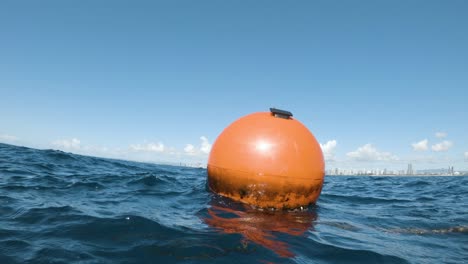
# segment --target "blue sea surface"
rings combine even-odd
[[[218,196],[206,190],[206,169],[149,164],[82,156],[53,150],[40,150],[0,144],[0,264],[15,263],[468,263],[468,177],[394,177],[326,176],[323,190],[317,204],[298,212],[260,211]]]

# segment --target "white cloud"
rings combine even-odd
[[[184,148],[184,152],[188,154],[194,154],[196,150],[195,149],[194,145],[190,144],[187,144]]]
[[[468,162],[468,151],[464,153],[464,157],[466,162]]]
[[[6,134],[0,134],[0,141],[7,142],[13,142],[18,140],[18,138],[14,136]]]
[[[443,138],[447,137],[447,133],[445,132],[436,132],[435,135],[437,138]]]
[[[437,152],[448,151],[449,148],[453,146],[453,143],[450,141],[444,140],[446,141],[443,141],[434,145],[431,147],[433,151]]]
[[[200,139],[202,141],[201,144],[201,149],[200,147],[201,152],[206,153],[204,154],[208,154],[210,152],[211,148],[212,145],[210,144],[208,140],[205,136],[201,136]]]
[[[184,148],[184,153],[190,155],[202,155],[209,154],[211,150],[212,145],[210,144],[208,140],[205,136],[201,136],[200,139],[201,141],[200,146],[201,147],[197,148],[192,144],[186,144],[186,146]]]
[[[350,159],[358,161],[386,161],[396,160],[400,159],[396,156],[388,152],[380,152],[374,147],[370,144],[366,144],[363,146],[358,148],[356,151],[350,152],[346,154]]]
[[[320,144],[320,146],[324,155],[326,161],[327,160],[334,160],[335,156],[335,149],[337,145],[337,141],[335,140],[332,140],[328,141],[324,144]]]
[[[167,164],[184,164],[186,165],[201,164],[200,166],[206,163],[207,156],[204,154],[209,152],[211,148],[211,145],[206,137],[200,137],[201,142],[200,145],[187,144],[184,149],[177,149],[173,147],[164,145],[162,142],[150,142],[144,141],[138,144],[132,144],[125,148],[107,147],[103,146],[91,145],[86,144],[76,138],[68,139],[62,139],[51,142],[51,147],[57,149],[84,155],[111,158],[115,158],[127,160],[146,162],[151,162]]]
[[[412,144],[413,150],[416,151],[424,151],[428,150],[428,141],[429,140],[426,139],[422,140],[418,142]]]
[[[155,152],[164,152],[165,148],[164,144],[160,142],[156,143],[149,142],[151,143],[141,144],[134,144],[130,145],[130,149],[134,151]]]
[[[53,146],[59,149],[70,150],[78,150],[81,148],[81,144],[80,140],[76,138],[71,138],[73,139],[63,139],[57,140],[53,142],[52,143]]]

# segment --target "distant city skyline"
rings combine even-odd
[[[385,168],[381,169],[380,168],[366,169],[347,169],[335,168],[326,170],[326,175],[357,175],[380,176],[436,176],[468,176],[468,170],[457,170],[452,166],[448,166],[448,168],[426,169],[423,168],[416,170],[413,169],[413,164],[409,163],[406,170],[402,169],[393,170]]]
[[[466,33],[468,1],[356,1],[344,2],[322,1],[301,1],[287,2],[265,1],[242,2],[236,1],[151,1],[147,2],[95,1],[45,1],[25,5],[16,1],[0,2],[0,142],[43,149],[56,149],[86,155],[159,163],[206,164],[211,145],[224,128],[237,119],[252,112],[267,111],[271,107],[288,110],[313,133],[321,145],[326,161],[326,168],[386,168],[390,170],[406,169],[410,162],[416,172],[418,167],[431,169],[452,166],[461,170],[468,170],[468,111],[466,105],[468,94],[468,37]]]

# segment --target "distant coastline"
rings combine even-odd
[[[326,174],[326,176],[345,176],[343,177],[352,176],[357,176],[355,177],[363,176],[382,177],[459,177],[468,176],[468,172],[463,174],[452,175],[446,174],[414,174],[410,175],[402,174],[401,175],[395,174],[377,174],[379,175],[373,174]]]
[[[406,170],[399,169],[401,170],[383,169],[350,169],[334,168],[326,170],[326,175],[330,175],[341,176],[339,175],[348,176],[401,176],[405,177],[414,176],[468,176],[468,171],[464,170],[455,170],[453,166],[448,166],[447,168],[427,169],[413,170],[413,164],[409,163]]]

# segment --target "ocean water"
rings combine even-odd
[[[39,150],[0,144],[0,263],[263,263],[468,263],[468,177],[362,177],[326,176],[323,191],[317,204],[299,212],[262,212],[218,196],[206,190],[206,169],[158,165],[88,157],[52,150]]]

